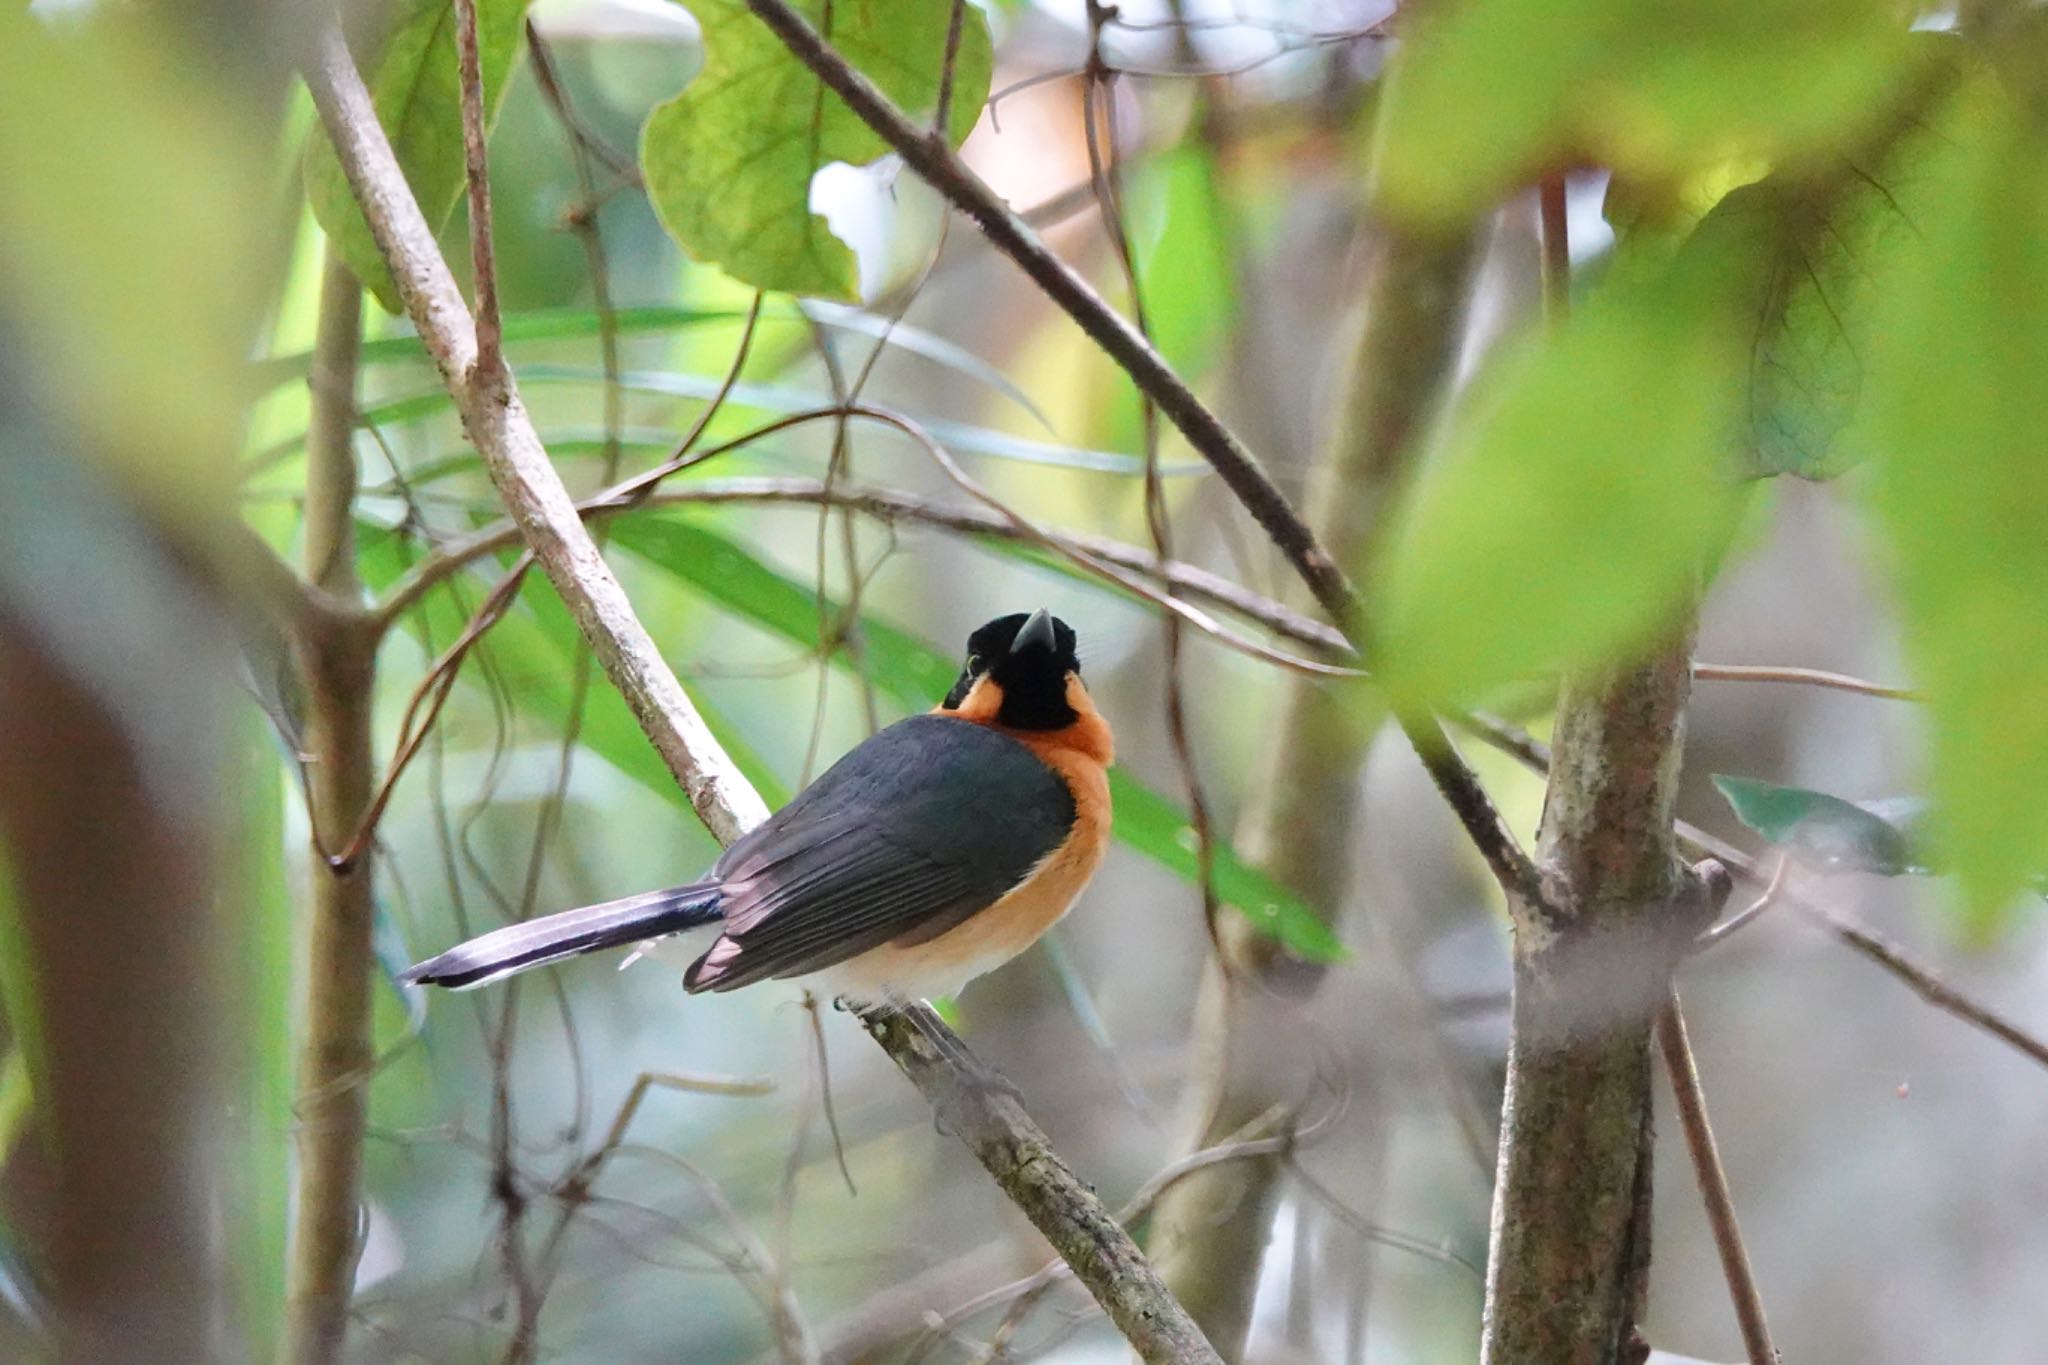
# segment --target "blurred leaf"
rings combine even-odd
[[[372,951],[383,980],[403,1012],[407,1033],[416,1035],[424,1028],[427,1018],[427,993],[424,987],[403,981],[402,976],[416,959],[410,952],[402,930],[386,904],[380,898],[375,906],[372,930]]]
[[[294,905],[285,870],[285,758],[277,734],[258,717],[245,714],[239,727],[237,789],[241,802],[229,940],[238,955],[235,977],[243,1013],[234,1033],[242,1048],[244,1101],[236,1106],[246,1147],[242,1159],[233,1164],[233,1207],[247,1254],[234,1258],[237,1294],[252,1356],[271,1357],[282,1339],[293,1107],[296,1097],[296,1061],[292,1048],[294,932]]]
[[[218,517],[239,422],[239,382],[264,273],[259,231],[269,221],[256,188],[264,153],[235,117],[236,81],[151,7],[85,6],[47,24],[28,5],[0,5],[0,183],[18,188],[0,197],[0,291],[10,329],[8,358],[85,434],[72,446],[117,460],[123,488],[194,520]]]
[[[1195,381],[1210,369],[1236,322],[1239,306],[1229,215],[1222,196],[1221,175],[1212,149],[1203,143],[1188,143],[1132,167],[1125,205],[1148,330],[1155,346],[1181,376]],[[1117,384],[1108,444],[1135,447],[1141,444],[1140,400],[1130,383]]]
[[[1737,429],[1746,334],[1736,305],[1753,265],[1753,244],[1731,231],[1696,237],[1677,261],[1649,278],[1619,277],[1598,291],[1557,332],[1518,345],[1477,381],[1458,407],[1384,542],[1376,573],[1381,676],[1395,692],[1424,702],[1464,696],[1519,675],[1596,663],[1642,645],[1671,618],[1729,532],[1738,497],[1728,452]]]
[[[1974,933],[1995,931],[2014,892],[2048,861],[2048,497],[2048,461],[2042,458],[2041,433],[2048,430],[2048,391],[2038,363],[2048,349],[2048,148],[2037,117],[2048,82],[2038,73],[2017,73],[2018,97],[1988,78],[1967,82],[1954,99],[1982,131],[1932,170],[1918,227],[1919,243],[1890,275],[1872,332],[1872,504],[1888,537],[1909,660],[1927,695],[1931,731],[1934,852],[1958,877]]]
[[[818,602],[811,588],[770,569],[731,540],[674,516],[622,518],[613,528],[613,543],[671,572],[729,610],[796,643],[810,645],[817,641]],[[1339,960],[1346,954],[1340,940],[1300,901],[1240,858],[1226,842],[1215,847],[1215,882],[1218,895],[1303,956],[1320,963]],[[957,673],[957,661],[905,632],[864,615],[861,620],[864,671],[877,688],[907,710],[923,710],[936,703]],[[1110,773],[1115,836],[1190,882],[1199,876],[1192,831],[1186,812],[1117,766]],[[833,660],[843,667],[851,663],[842,650]]]
[[[6,1047],[4,1061],[0,1061],[0,1167],[4,1167],[11,1158],[18,1144],[27,1131],[34,1104],[34,1093],[24,1052],[18,1044],[11,1043]]]
[[[1646,7],[1629,0],[1565,0],[1545,5],[1519,0],[1459,0],[1418,11],[1391,66],[1380,122],[1375,172],[1380,200],[1391,210],[1428,224],[1461,224],[1546,171],[1586,163],[1605,165],[1637,185],[1672,185],[1731,157],[1815,158],[1848,144],[1882,118],[1915,50],[1902,12],[1877,0],[1699,0],[1687,5]]]
[[[601,315],[588,309],[511,311],[503,317],[503,338],[508,343],[586,339],[602,335]],[[731,323],[745,319],[745,310],[654,306],[615,309],[614,320],[619,336],[669,332],[712,323]],[[398,362],[427,362],[426,350],[416,335],[400,335],[363,340],[359,353],[359,365],[365,367]],[[265,358],[250,367],[256,384],[265,390],[289,383],[303,383],[309,374],[312,352],[299,351]]]
[[[812,300],[807,309],[825,326],[872,336],[890,348],[914,354],[975,381],[1013,401],[1045,426],[1045,419],[1031,399],[999,369],[955,343],[914,326],[841,305]],[[514,312],[504,318],[504,340],[511,343],[598,338],[604,328],[599,314],[591,310],[563,309]],[[613,310],[614,325],[619,336],[669,333],[708,324],[737,323],[746,317],[745,309],[648,306]],[[360,348],[359,364],[367,366],[397,362],[426,362],[426,350],[415,335],[367,339]],[[267,358],[251,367],[257,384],[265,389],[304,381],[310,365],[311,352],[303,351]],[[794,309],[767,307],[762,311],[762,323],[806,326],[805,316]]]
[[[369,84],[377,114],[428,224],[438,230],[459,199],[465,179],[456,52],[455,11],[449,0],[401,0],[375,46],[377,55]],[[307,146],[304,176],[310,206],[329,240],[384,307],[395,314],[404,311],[401,300],[324,131],[316,129]],[[487,120],[494,119],[523,39],[523,20],[528,0],[477,0],[478,44]],[[368,74],[373,64],[363,59],[364,46],[356,44],[359,63]]]
[[[1819,870],[1868,872],[1888,876],[1929,871],[1915,859],[1907,831],[1875,811],[1825,793],[1770,783],[1761,780],[1716,774],[1711,779],[1743,824],[1767,840]]]
[[[1809,479],[1832,478],[1869,455],[1870,435],[1863,427],[1865,372],[1877,309],[1895,269],[1920,247],[1919,221],[1942,210],[1930,196],[1940,191],[1942,168],[1983,136],[1984,126],[1967,101],[1949,101],[1908,129],[1868,169],[1847,160],[1817,189],[1793,177],[1779,177],[1732,192],[1714,211],[1714,217],[1741,215],[1756,218],[1776,242],[1756,296],[1755,342],[1748,371],[1748,419],[1752,472],[1765,476],[1786,473]]]
[[[888,146],[814,76],[740,0],[692,0],[688,7],[701,24],[705,66],[678,97],[656,108],[643,129],[640,157],[649,197],[663,223],[688,253],[755,287],[851,301],[859,299],[855,255],[808,206],[815,172],[833,161],[863,167],[887,153]],[[953,0],[799,0],[795,7],[853,64],[914,120],[934,117]],[[947,131],[954,146],[972,130],[987,97],[992,57],[986,17],[969,6],[958,51]]]

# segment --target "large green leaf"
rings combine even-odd
[[[1424,703],[1466,695],[1523,674],[1591,663],[1638,648],[1670,619],[1726,536],[1737,499],[1730,452],[1737,427],[1745,342],[1737,300],[1753,264],[1752,244],[1739,234],[1718,232],[1697,240],[1665,270],[1612,281],[1552,336],[1529,339],[1483,375],[1457,412],[1384,542],[1375,574],[1381,675],[1395,692]]]
[[[650,200],[667,229],[689,253],[758,288],[853,301],[859,297],[854,254],[808,206],[815,172],[833,161],[865,166],[888,152],[887,145],[813,75],[740,0],[690,0],[707,48],[704,68],[679,96],[655,109],[643,129],[640,158]],[[850,61],[912,118],[934,118],[953,0],[798,0],[795,7]],[[949,138],[957,145],[971,130],[987,97],[992,57],[985,16],[969,5],[957,57],[948,122]]]
[[[2048,495],[2048,463],[2041,446],[2048,424],[2048,389],[2040,370],[2048,339],[2048,144],[2037,121],[2043,83],[2033,78],[2017,98],[1988,77],[1967,83],[1955,98],[1983,134],[1965,142],[1936,169],[1917,228],[1921,241],[1888,279],[1872,360],[1874,475],[1870,498],[1888,536],[1909,660],[1926,695],[1932,732],[1933,849],[1960,880],[1973,926],[1988,931],[2029,875],[2048,864]]]
[[[731,540],[679,516],[647,516],[620,520],[613,528],[613,543],[671,572],[724,607],[789,640],[810,645],[817,640],[818,604],[811,588],[770,569]],[[1303,956],[1318,961],[1337,961],[1345,950],[1326,925],[1293,895],[1241,859],[1227,843],[1215,847],[1215,884],[1218,895]],[[1199,875],[1193,835],[1186,811],[1118,767],[1110,775],[1116,838],[1189,881]],[[905,708],[922,711],[942,695],[957,671],[957,661],[910,634],[869,617],[862,618],[863,666],[877,689]]]
[[[1939,211],[1940,168],[1982,135],[1981,120],[1972,118],[1965,102],[1949,102],[1907,128],[1866,167],[1847,157],[1813,182],[1789,173],[1737,190],[1715,207],[1714,217],[1749,217],[1774,243],[1754,297],[1754,343],[1747,374],[1747,448],[1754,473],[1826,480],[1869,455],[1865,359],[1874,343],[1873,327],[1894,268],[1920,248],[1918,221]],[[1944,64],[1959,65],[1968,55],[1953,39],[1928,37]]]
[[[370,87],[377,114],[424,215],[435,228],[445,221],[460,195],[465,180],[453,0],[401,0],[379,42]],[[304,175],[310,206],[332,244],[388,311],[402,312],[401,300],[324,131],[316,131],[308,143]],[[494,118],[523,39],[523,19],[529,0],[476,0],[480,65],[488,116]]]
[[[1631,0],[1448,0],[1418,10],[1392,66],[1381,115],[1377,191],[1388,209],[1428,223],[1461,223],[1546,170],[1586,163],[1606,165],[1633,182],[1672,185],[1729,156],[1810,157],[1847,145],[1882,118],[1912,52],[1904,14],[1876,0],[1697,0],[1681,5],[1643,5]]]

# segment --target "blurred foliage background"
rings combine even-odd
[[[1544,735],[1558,672],[1642,648],[1709,564],[1700,659],[1827,669],[1918,689],[1909,702],[1753,679],[1701,679],[1688,720],[1680,813],[1776,865],[1797,898],[1686,968],[1692,1032],[1756,1268],[1787,1360],[2030,1362],[2041,1352],[2044,1060],[1925,1002],[1840,942],[1825,917],[1858,922],[2028,1039],[2048,1027],[2048,795],[2048,395],[2035,372],[2048,349],[2048,44],[2033,6],[1717,0],[1666,13],[1611,1],[1230,1],[1092,6],[1012,0],[968,11],[950,122],[967,162],[1122,309],[1132,292],[1091,173],[1091,99],[1150,336],[1287,490],[1313,503],[1366,589],[1382,683],[1401,701],[1484,706]],[[503,513],[391,289],[291,67],[318,13],[195,4],[147,16],[40,0],[0,21],[0,556],[0,1001],[0,1354],[108,1359],[263,1358],[280,1346],[310,906],[305,695],[248,532],[298,562],[317,465],[322,278],[339,261],[369,286],[345,457],[360,600],[405,594],[368,684],[377,771],[389,774],[425,679],[514,560],[499,544],[427,584],[415,578]],[[1295,614],[1311,604],[1226,491],[1096,347],[834,102],[806,156],[808,77],[731,83],[773,41],[728,0],[481,0],[499,270],[511,364],[559,470],[580,495],[693,446],[704,458],[605,527],[611,560],[692,696],[772,804],[878,725],[935,703],[974,624],[1042,604],[1077,626],[1088,684],[1119,734],[1118,847],[1077,910],[1044,945],[952,1003],[964,1031],[1113,1205],[1190,1147],[1211,1073],[1197,1008],[1210,949],[1185,770],[1166,723],[1167,646],[1153,607],[1002,528],[899,432],[861,421],[760,428],[850,396],[915,417],[1001,503],[1036,524],[1150,550],[1143,468],[1156,457],[1179,557]],[[1112,1361],[1125,1350],[1069,1284],[1012,1327],[983,1296],[1040,1266],[1045,1248],[848,1019],[777,988],[686,1000],[669,965],[585,960],[509,989],[432,999],[393,984],[407,962],[505,919],[689,880],[716,852],[538,575],[465,661],[374,829],[374,1039],[350,1360],[742,1361],[805,1354],[852,1359]],[[1368,688],[1309,682],[1190,630],[1182,663],[1192,763],[1214,827],[1221,937],[1291,1001],[1256,1053],[1312,1130],[1237,1239],[1247,1361],[1457,1361],[1475,1357],[1510,976],[1499,895]],[[452,265],[467,269],[449,9],[427,2],[350,16],[352,38]],[[1733,1360],[1741,1348],[1682,1150],[1660,1144],[1649,1339],[1677,1356]],[[847,50],[929,118],[950,5],[868,0]],[[652,1088],[586,1191],[580,1184],[641,1073],[769,1079],[766,1094]],[[1563,191],[1570,320],[1545,326],[1539,180]],[[1498,752],[1465,746],[1519,833],[1535,830],[1543,781]],[[1387,329],[1414,300],[1442,364]],[[822,506],[816,481],[881,491],[865,510]],[[1401,401],[1359,399],[1383,366]]]

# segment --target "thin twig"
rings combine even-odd
[[[476,365],[481,375],[494,375],[503,368],[502,333],[495,268],[488,175],[486,114],[479,53],[477,0],[454,0],[461,123],[467,190],[468,216],[475,308]]]
[[[1115,85],[1102,54],[1102,32],[1117,12],[1099,0],[1087,0],[1090,49],[1082,90],[1082,116],[1087,154],[1100,216],[1128,287],[1134,326],[1149,344],[1151,335],[1140,278],[1125,221],[1120,188],[1121,162],[1115,111]],[[1183,662],[1183,619],[1177,612],[1162,612],[1164,710],[1169,740],[1187,797],[1190,826],[1195,836],[1198,883],[1204,927],[1219,966],[1228,970],[1217,928],[1221,908],[1215,887],[1215,843],[1209,806],[1194,756],[1188,720]],[[1150,396],[1140,393],[1146,523],[1157,563],[1164,564],[1172,559],[1172,526],[1160,471],[1159,408]],[[1169,579],[1163,587],[1168,600],[1178,595]]]
[[[1700,935],[1695,944],[1696,950],[1702,950],[1718,943],[1737,930],[1754,920],[1776,902],[1791,865],[1791,857],[1781,853],[1776,860],[1767,885],[1761,895],[1738,913],[1717,923]]]
[[[1750,1365],[1778,1365],[1779,1357],[1771,1342],[1761,1298],[1740,1231],[1732,1197],[1707,1114],[1705,1099],[1686,1031],[1677,991],[1673,989],[1657,1020],[1657,1038],[1704,1203],[1728,1284]]]
[[[298,1054],[296,1203],[287,1273],[287,1352],[292,1361],[320,1365],[342,1357],[357,1256],[367,1078],[373,1063],[371,996],[373,892],[370,866],[333,869],[323,854],[323,843],[357,826],[374,782],[372,731],[377,633],[373,620],[352,605],[359,592],[353,524],[357,471],[352,439],[362,287],[337,253],[328,253],[313,371],[313,422],[307,446],[306,575],[332,601],[351,605],[301,631],[296,655],[307,696],[305,735],[309,841],[314,862],[302,995],[294,1009],[303,1037]]]
[[[1695,663],[1693,673],[1695,680],[1777,683],[1812,686],[1882,699],[1920,701],[1925,696],[1916,689],[1888,686],[1838,672],[1794,666]]]

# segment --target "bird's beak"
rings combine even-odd
[[[1052,618],[1048,612],[1041,608],[1033,613],[1019,630],[1012,643],[1010,653],[1014,656],[1032,650],[1055,651],[1058,646]]]

